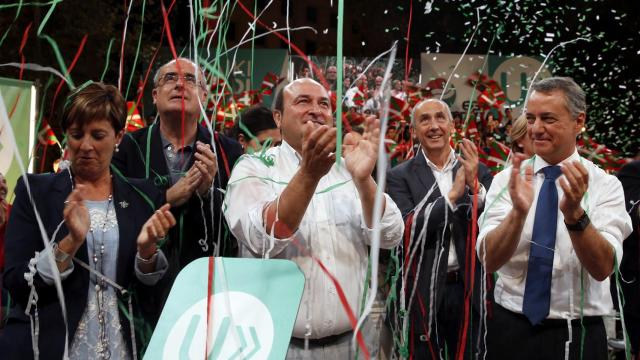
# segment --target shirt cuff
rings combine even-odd
[[[136,255],[135,265],[134,267],[136,276],[139,281],[145,285],[150,286],[154,285],[163,277],[166,272],[168,268],[168,262],[162,250],[158,250],[156,257],[154,271],[149,273],[144,273],[140,270],[139,265],[140,261]]]
[[[58,271],[52,269],[50,265],[49,256],[54,257],[54,255],[52,252],[53,250],[50,246],[49,251],[45,250],[39,253],[36,263],[36,268],[38,273],[43,280],[47,285],[54,285],[54,271]],[[74,264],[72,260],[66,270],[60,273],[61,280],[65,280],[74,270]]]
[[[486,190],[482,183],[479,184],[478,197],[478,206],[481,207],[483,206],[486,196]],[[474,194],[472,194],[469,190],[469,196],[473,198]]]

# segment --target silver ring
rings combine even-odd
[[[65,200],[64,203],[66,205],[70,203],[70,201],[69,200]]]

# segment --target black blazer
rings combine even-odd
[[[417,287],[411,310],[411,319],[415,324],[414,331],[417,336],[425,334],[422,323],[428,324],[429,312],[437,312],[446,298],[444,291],[436,291],[435,304],[430,304],[431,274],[434,263],[439,257],[438,272],[436,276],[436,289],[444,289],[446,279],[448,254],[452,238],[464,283],[465,291],[469,290],[470,269],[466,269],[466,259],[470,245],[466,242],[472,214],[472,196],[466,189],[464,194],[457,202],[457,209],[454,213],[449,207],[441,194],[432,171],[428,166],[424,157],[420,151],[413,158],[391,169],[387,177],[387,192],[398,206],[406,222],[412,218],[415,208],[425,197],[432,186],[436,184],[433,191],[415,221],[415,238],[410,239],[409,246],[399,258],[400,266],[404,266],[406,251],[415,248],[418,244],[418,235],[423,226],[425,209],[432,205],[426,228],[426,240],[422,264],[417,264],[422,250],[418,249],[413,259],[407,280],[406,296],[408,302],[418,265],[420,265]],[[488,190],[492,180],[492,176],[486,166],[478,164],[478,180]],[[480,263],[476,260],[474,288],[474,304],[478,306],[480,279]],[[418,295],[424,302],[424,315],[419,305]],[[453,179],[461,165],[460,162],[453,168]],[[401,278],[399,278],[396,291],[401,291]],[[404,232],[410,232],[412,227],[407,225]],[[475,249],[471,249],[471,256],[475,256]]]
[[[640,238],[640,208],[640,161],[632,161],[621,168],[617,176],[621,183],[624,191],[625,197],[626,208],[632,220],[633,233],[623,241],[623,257],[619,266],[620,275],[626,281],[620,281],[624,297],[624,311],[627,328],[631,341],[632,348],[636,352],[640,351]],[[612,276],[611,283],[611,288],[615,308],[619,307],[615,280]]]
[[[216,190],[213,195],[213,214],[208,200],[204,199],[203,204],[195,195],[181,207],[171,209],[178,223],[169,233],[168,240],[161,246],[169,262],[169,269],[162,281],[163,285],[158,288],[161,292],[156,295],[160,298],[160,306],[156,311],[158,317],[175,278],[181,269],[197,258],[212,256],[214,248],[212,244],[221,235],[221,248],[219,252],[220,256],[237,256],[237,242],[231,237],[221,212],[224,194]],[[112,164],[127,177],[146,179],[165,194],[170,185],[169,173],[162,145],[159,122],[153,125],[125,135],[119,147],[120,151],[114,154]],[[242,153],[242,148],[239,143],[225,136],[215,133],[215,143],[219,170],[216,175],[214,184],[216,189],[225,189],[233,166]],[[206,144],[212,144],[211,135],[206,127],[198,124],[196,139]],[[205,238],[205,226],[202,215],[204,209],[206,223],[206,232],[208,247],[205,252],[198,241]],[[195,156],[192,156],[186,168],[191,167],[195,161]]]
[[[6,233],[6,265],[4,275],[4,285],[8,290],[14,303],[9,315],[7,324],[0,338],[0,347],[2,355],[9,359],[33,359],[29,318],[23,313],[31,291],[23,275],[28,272],[29,260],[34,257],[36,251],[42,251],[44,247],[41,235],[27,190],[21,177],[14,191],[16,195]],[[130,179],[125,180],[114,174],[113,179],[113,198],[119,230],[119,244],[116,283],[141,295],[150,289],[138,282],[134,274],[134,267],[137,237],[142,226],[164,200],[164,194],[142,181]],[[66,170],[56,174],[27,175],[32,196],[48,237],[52,236],[57,226],[63,219],[64,202],[71,191],[70,173]],[[60,304],[54,286],[48,286],[38,274],[33,278],[39,299],[37,304],[40,325],[39,348],[41,359],[61,359],[64,347],[64,326]],[[73,271],[62,283],[68,319],[69,344],[73,340],[76,329],[87,304],[89,272],[76,264]],[[131,350],[129,322],[123,312],[119,312],[124,338]],[[86,241],[75,255],[81,260],[89,264]],[[62,225],[54,241],[59,242],[68,234],[68,228]],[[152,202],[151,205],[139,195],[138,191],[144,192]],[[124,200],[128,205],[122,206]]]

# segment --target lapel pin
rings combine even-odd
[[[123,209],[128,207],[129,205],[129,203],[123,200],[124,201],[119,202],[121,208],[123,208]]]

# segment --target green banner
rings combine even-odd
[[[288,60],[286,50],[279,49],[244,49],[239,49],[235,57],[235,64],[232,53],[227,54],[226,59],[226,68],[229,69],[233,63],[230,79],[230,85],[235,93],[237,94],[247,90],[259,90],[264,77],[270,72],[282,77],[286,77],[287,62]],[[274,94],[263,98],[263,102],[265,106],[270,107],[276,92]]]
[[[304,276],[295,263],[288,260],[271,260],[240,258],[216,258],[211,265],[208,258],[200,258],[187,265],[177,277],[143,359],[203,359],[224,359],[243,359],[248,360],[285,358],[304,287]],[[207,290],[210,281],[214,292],[209,296]]]
[[[35,88],[31,82],[17,80],[5,78],[0,78],[0,94],[5,105],[9,122],[15,138],[12,137],[10,131],[7,131],[5,122],[0,122],[0,172],[4,174],[8,187],[8,193],[7,200],[11,202],[14,188],[18,177],[22,175],[15,156],[19,156],[22,161],[24,166],[28,168],[30,151],[34,137],[33,131],[35,118]],[[17,147],[17,153],[14,145],[14,140]]]

